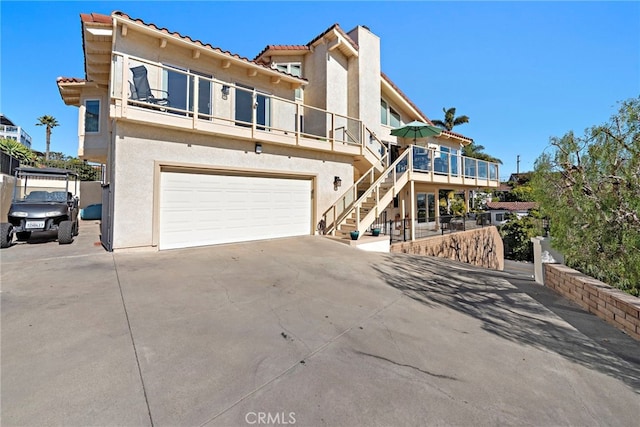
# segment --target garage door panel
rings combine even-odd
[[[235,242],[310,234],[311,222],[311,180],[195,174],[184,172],[161,172],[160,222],[160,249],[165,249]]]

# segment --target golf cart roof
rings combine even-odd
[[[70,170],[59,168],[46,168],[24,167],[16,168],[16,177],[34,177],[59,178],[63,177],[66,178],[70,176],[78,178],[78,174],[75,172]]]

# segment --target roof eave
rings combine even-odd
[[[309,84],[307,80],[290,75],[253,62],[249,60],[234,56],[210,45],[206,45],[198,40],[194,41],[190,38],[174,33],[170,33],[166,30],[158,29],[137,20],[134,20],[125,15],[121,15],[114,12],[114,20],[118,23],[132,27],[139,31],[177,43],[200,51],[240,67],[250,69],[255,71],[291,84],[298,87]]]

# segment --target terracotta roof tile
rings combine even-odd
[[[538,207],[538,202],[487,202],[486,205],[488,209],[493,210],[502,210],[517,211],[534,209]]]
[[[306,45],[267,45],[259,54],[254,57],[254,62],[263,55],[269,50],[284,51],[310,51],[310,47]]]
[[[63,76],[56,78],[57,83],[82,83],[87,82],[87,80],[82,78],[70,77],[61,77]]]
[[[354,47],[354,49],[358,50],[359,48],[357,44],[354,40],[349,37],[347,33],[340,27],[338,23],[335,23],[328,28],[323,32],[321,33],[308,43],[307,46],[310,46],[318,40],[326,35],[326,34],[335,29],[336,30]]]
[[[93,23],[111,24],[112,23],[112,19],[110,16],[101,14],[94,13],[86,14],[82,13],[80,14],[81,20],[82,22]]]
[[[473,141],[473,139],[465,136],[461,134],[454,132],[446,130],[442,130],[442,133],[445,134],[451,135],[464,139],[471,141]]]
[[[172,32],[163,27],[159,27],[152,23],[147,23],[140,19],[132,18],[123,12],[118,11],[114,11],[112,15],[121,17],[148,27],[169,35],[174,36],[198,45],[243,61],[287,76],[306,81],[306,79],[292,75],[292,74],[277,70],[272,69],[268,66],[264,64],[239,55],[212,45],[199,40],[195,40],[178,32]]]

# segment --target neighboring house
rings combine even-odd
[[[498,165],[460,156],[460,149],[472,139],[444,130],[441,136],[414,140],[390,136],[391,129],[414,120],[431,122],[380,69],[380,38],[361,25],[346,33],[337,23],[304,45],[269,45],[252,60],[115,11],[112,15],[81,14],[86,78],[59,78],[57,84],[65,104],[79,107],[79,157],[106,164],[101,240],[108,249],[151,247],[164,249],[322,233],[344,237],[357,228],[362,234],[381,214],[390,219],[403,215],[418,223],[438,220],[437,197],[439,189],[462,191],[498,187]]]
[[[32,142],[32,138],[21,126],[17,126],[16,124],[3,114],[0,114],[0,138],[12,139],[17,141],[28,148],[31,148]]]
[[[491,215],[491,224],[496,225],[502,225],[506,223],[508,214],[511,213],[515,214],[521,218],[528,215],[532,209],[537,209],[538,205],[536,202],[487,202],[486,207]]]

